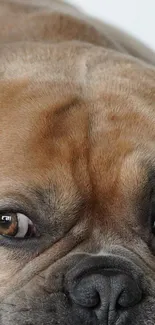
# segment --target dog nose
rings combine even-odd
[[[92,311],[93,310],[96,315],[97,319],[102,323],[107,324],[112,323],[124,312],[126,313],[131,307],[139,303],[142,297],[142,291],[138,282],[134,277],[130,270],[124,272],[120,267],[106,267],[105,263],[102,263],[102,258],[95,259],[91,258],[86,261],[78,267],[78,266],[71,271],[68,277],[68,291],[73,303],[74,303],[80,307]],[[111,321],[107,321],[107,319],[111,319]]]

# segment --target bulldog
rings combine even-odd
[[[60,1],[44,0],[0,0],[0,171],[0,325],[155,325],[155,66],[155,56],[153,52],[131,38],[110,26],[88,17],[75,8]]]

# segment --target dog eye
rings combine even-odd
[[[4,236],[13,237],[24,238],[28,238],[34,236],[36,231],[35,227],[30,219],[25,215],[24,214],[11,212],[11,213],[4,214],[0,214],[0,235]]]

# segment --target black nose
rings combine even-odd
[[[142,291],[138,282],[137,275],[133,274],[131,265],[128,270],[128,266],[127,264],[124,271],[124,265],[121,265],[117,260],[116,266],[112,265],[116,263],[114,263],[113,258],[90,257],[75,267],[68,273],[67,278],[68,288],[69,294],[73,302],[80,307],[89,310],[94,311],[99,322],[106,324],[113,324],[119,317],[123,312],[127,313],[128,309],[140,302],[142,295]],[[112,260],[112,263],[109,261]]]

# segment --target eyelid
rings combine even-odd
[[[2,209],[0,205],[0,214],[1,216],[4,215],[8,215],[12,213],[14,213],[19,214],[19,213],[27,216],[27,212],[22,209],[17,209],[12,207],[12,206],[8,208],[4,207],[2,207]],[[29,216],[28,217],[29,219]]]
[[[17,200],[13,198],[8,197],[10,198],[1,198],[0,201],[0,214],[4,213],[5,214],[10,212],[15,213],[20,213],[26,215],[32,222],[36,222],[35,221],[36,210],[33,207],[33,206],[29,200]]]
[[[0,211],[11,211],[9,210],[15,211],[23,209],[23,206],[25,209],[25,203],[19,200],[19,201],[16,200],[12,198],[8,197],[9,198],[1,198],[0,201]]]

